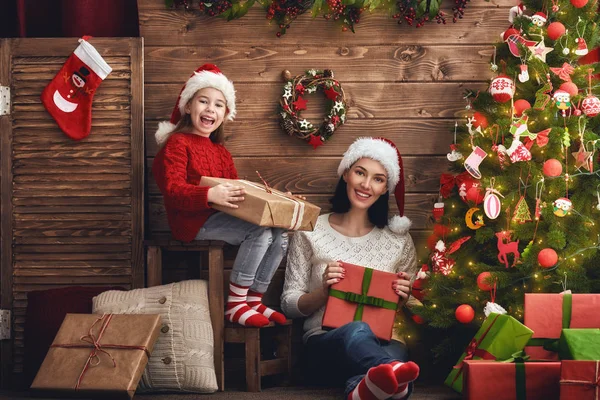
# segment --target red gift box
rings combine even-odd
[[[392,332],[398,303],[400,298],[392,288],[392,282],[398,278],[397,274],[376,270],[342,262],[342,266],[345,270],[345,277],[339,282],[331,286],[322,324],[323,328],[337,328],[354,321],[362,321],[368,324],[375,335],[379,338],[387,341],[391,340]]]
[[[566,360],[562,362],[560,380],[560,400],[600,400],[600,361],[582,361]]]
[[[492,399],[497,400],[514,400],[518,399],[537,400],[559,400],[559,382],[561,374],[561,362],[532,362],[516,363],[479,360],[467,360],[465,364],[463,375],[463,396],[468,400]]]
[[[600,307],[600,294],[536,294],[526,293],[524,303],[524,325],[533,330],[534,334],[524,351],[533,359],[544,360],[558,360],[557,352],[546,350],[544,346],[557,351],[557,343],[563,329],[574,328],[600,328],[600,315],[597,311]]]

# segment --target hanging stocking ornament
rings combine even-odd
[[[47,110],[65,134],[75,140],[79,140],[89,135],[91,128],[91,117],[92,101],[96,90],[102,81],[111,73],[112,69],[104,60],[93,46],[86,41],[90,37],[85,36],[79,40],[79,45],[67,60],[53,80],[46,86],[41,95],[42,102]]]
[[[518,75],[518,80],[522,83],[529,81],[529,76],[528,67],[526,63],[522,63],[520,66],[520,72]]]
[[[532,155],[528,148],[520,141],[520,136],[523,134],[528,134],[527,120],[527,116],[523,116],[515,121],[514,119],[509,132],[514,136],[510,148],[506,149],[503,145],[499,145],[499,150],[504,152],[508,155],[511,162],[513,163],[531,160]]]
[[[481,148],[479,146],[475,146],[472,153],[466,158],[464,166],[467,171],[472,176],[476,179],[481,179],[481,173],[479,170],[479,166],[483,160],[487,157],[487,153]]]

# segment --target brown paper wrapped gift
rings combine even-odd
[[[240,207],[236,209],[216,205],[212,205],[213,208],[259,226],[276,227],[294,230],[312,231],[320,212],[320,208],[308,202],[289,196],[284,193],[271,188],[265,185],[244,180],[236,180],[203,176],[199,185],[212,187],[222,183],[230,183],[245,187],[244,201],[237,203]]]
[[[160,332],[161,320],[159,315],[149,314],[145,315],[89,314],[67,314],[32,384],[31,389],[47,391],[57,394],[86,397],[90,396],[108,399],[132,399],[151,352]]]

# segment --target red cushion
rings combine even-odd
[[[92,313],[92,298],[107,290],[124,290],[120,287],[93,287],[74,286],[61,288],[29,292],[24,329],[24,383],[29,387],[44,359],[49,348],[57,333],[64,318],[67,313]]]

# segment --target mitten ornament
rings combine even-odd
[[[89,135],[91,127],[91,108],[93,97],[97,88],[112,70],[93,46],[86,41],[85,37],[79,40],[80,44],[71,55],[58,73],[42,92],[41,99],[46,109],[55,120],[63,132],[72,139],[79,140]]]
[[[481,179],[481,173],[478,168],[481,163],[486,156],[487,158],[487,153],[482,149],[478,146],[476,146],[466,160],[464,165],[467,172],[476,179]]]

